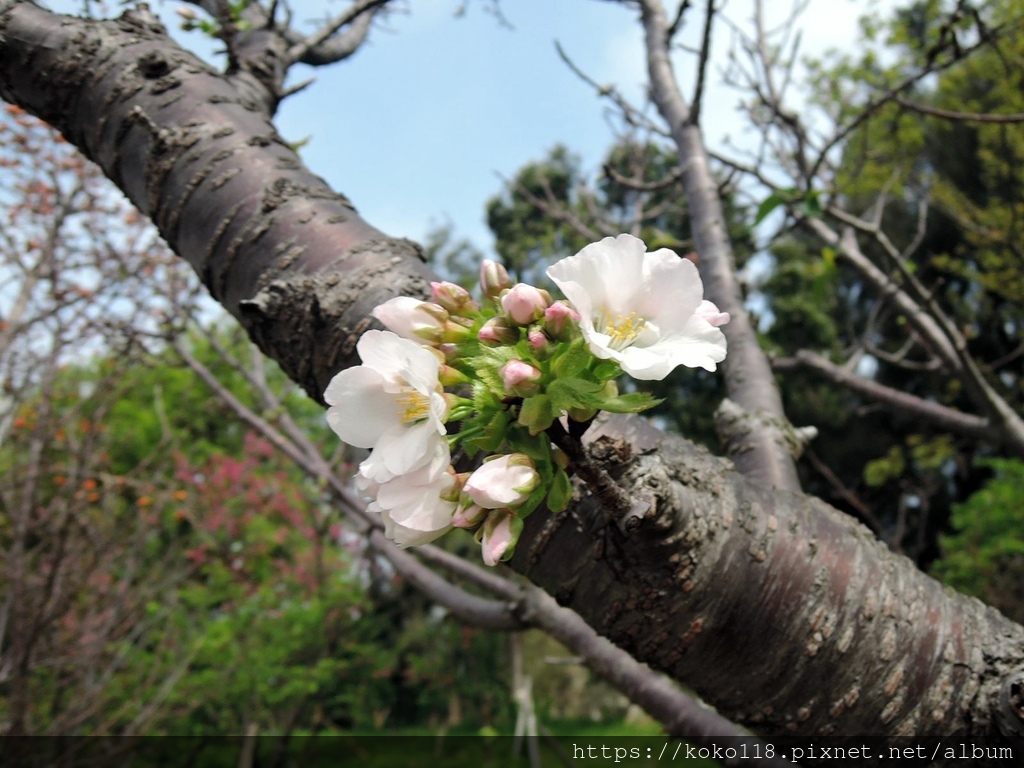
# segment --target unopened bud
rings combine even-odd
[[[489,511],[474,504],[468,506],[460,509],[453,515],[451,523],[453,527],[467,529],[471,529],[475,528],[484,520]]]
[[[525,501],[540,482],[540,477],[531,458],[524,453],[516,453],[491,458],[473,472],[464,487],[464,491],[473,502],[486,509],[496,509],[500,507],[517,507]]]
[[[486,565],[493,566],[512,557],[516,545],[524,527],[522,519],[511,510],[503,509],[490,511],[479,532],[483,560]]]
[[[448,313],[443,307],[411,297],[402,296],[394,298],[377,306],[372,312],[373,316],[384,324],[387,329],[400,336],[421,342],[434,343],[439,342],[448,318]]]
[[[498,316],[490,319],[484,323],[477,336],[480,341],[488,344],[505,345],[515,344],[519,339],[519,330],[510,324],[506,318]]]
[[[460,357],[460,349],[458,345],[453,343],[442,343],[434,347],[444,358],[445,362],[450,363],[456,360]]]
[[[453,484],[439,495],[442,500],[454,503],[458,503],[461,496],[464,485],[470,474],[469,472],[459,473],[455,473],[453,468],[449,466],[447,472],[453,476]]]
[[[527,340],[529,345],[536,353],[541,354],[546,353],[551,345],[550,341],[543,331],[536,328],[529,330],[527,336]]]
[[[535,367],[518,359],[513,359],[499,369],[505,389],[508,394],[520,397],[530,397],[540,392],[542,377],[541,371]]]
[[[545,311],[552,303],[551,295],[545,290],[523,283],[518,283],[501,296],[500,302],[505,314],[515,323],[522,326],[528,325],[543,316]]]
[[[467,290],[459,285],[447,281],[443,282],[431,282],[431,289],[433,301],[454,315],[470,311],[475,311],[478,307]]]
[[[480,276],[480,284],[483,295],[492,298],[498,297],[502,291],[511,287],[513,283],[507,271],[504,266],[491,260],[484,260],[481,265]]]
[[[440,384],[444,387],[452,387],[467,383],[471,380],[460,371],[446,364],[440,365],[438,377]]]
[[[545,331],[550,338],[557,341],[569,341],[575,336],[578,330],[579,313],[565,301],[557,301],[545,309],[543,326]]]
[[[472,330],[462,323],[456,322],[452,319],[445,322],[440,336],[440,342],[459,344],[474,338]]]

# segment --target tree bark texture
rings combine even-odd
[[[570,512],[547,524],[530,518],[512,564],[623,649],[692,687],[728,717],[778,745],[934,744],[955,739],[976,744],[1001,742],[996,714],[1024,665],[1024,629],[975,599],[956,594],[920,572],[909,559],[891,552],[858,522],[812,497],[769,489],[740,475],[732,464],[680,438],[665,435],[637,417],[613,417],[588,433],[590,455],[611,473],[636,504],[622,519],[608,519],[606,503],[580,483]]]
[[[746,473],[679,438],[669,438],[638,419],[615,418],[591,430],[590,459],[613,475],[634,505],[616,520],[605,500],[579,484],[572,507],[556,519],[540,513],[531,518],[511,565],[583,616],[593,627],[638,658],[691,686],[725,714],[779,744],[827,740],[837,744],[960,739],[980,745],[1003,745],[1023,733],[1020,700],[1024,670],[1024,629],[979,603],[946,590],[874,540],[866,529],[819,501],[785,490],[785,475]],[[175,45],[146,11],[130,11],[115,21],[87,21],[53,15],[26,1],[0,10],[0,95],[50,122],[100,166],[156,224],[173,249],[192,264],[216,299],[241,321],[256,342],[318,400],[331,375],[355,361],[355,342],[370,325],[369,310],[389,296],[425,294],[430,274],[416,245],[387,237],[359,218],[349,202],[308,171],[273,129],[266,100],[253,95],[250,81],[219,74]]]
[[[271,124],[268,102],[255,91],[249,78],[224,76],[173,43],[157,20],[145,10],[128,11],[115,21],[91,21],[55,15],[29,2],[18,2],[0,18],[0,96],[49,122],[94,161],[155,224],[173,250],[191,263],[214,298],[242,323],[256,343],[317,401],[334,373],[353,362],[356,340],[371,324],[370,309],[395,294],[428,295],[429,273],[418,245],[389,237],[361,219],[350,202],[305,167]]]

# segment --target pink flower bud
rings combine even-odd
[[[523,528],[523,521],[510,510],[504,509],[491,511],[481,529],[480,539],[482,548],[482,557],[485,564],[493,567],[502,561],[510,558]]]
[[[466,311],[475,311],[478,307],[467,290],[459,285],[446,281],[444,282],[431,282],[431,291],[434,302],[453,314],[460,314]]]
[[[524,453],[514,453],[490,459],[472,473],[466,482],[463,490],[475,504],[487,509],[496,509],[502,507],[515,507],[523,503],[540,482],[540,477],[531,458]]]
[[[542,379],[542,372],[533,366],[518,359],[513,359],[499,369],[505,389],[508,394],[520,397],[529,397],[539,393]]]
[[[480,284],[483,295],[491,298],[495,298],[499,296],[503,290],[511,287],[513,283],[507,271],[503,265],[490,260],[484,260],[481,265],[480,276]]]
[[[552,301],[547,291],[522,283],[518,283],[501,296],[500,302],[505,314],[515,323],[519,325],[528,325],[543,316],[545,309],[551,305]]]
[[[483,521],[488,511],[474,504],[472,504],[464,508],[460,508],[453,516],[451,523],[453,527],[467,529],[474,529]]]
[[[700,304],[696,309],[694,314],[708,321],[712,326],[717,327],[727,324],[730,320],[730,315],[726,312],[720,312],[715,304],[706,300],[702,300]]]
[[[387,329],[400,336],[423,343],[436,343],[440,341],[448,318],[448,312],[440,306],[413,298],[404,296],[394,298],[376,307],[372,313],[375,318],[382,322]]]
[[[533,329],[528,332],[527,339],[530,346],[534,351],[539,353],[545,351],[549,344],[549,339],[543,332],[537,329]]]
[[[504,317],[495,317],[486,321],[478,333],[478,338],[481,342],[499,345],[506,345],[515,344],[519,339],[519,330],[509,324],[509,323]]]
[[[580,315],[571,305],[563,301],[557,301],[544,310],[544,329],[550,338],[557,341],[568,341],[574,336],[578,329],[577,323],[580,319]]]

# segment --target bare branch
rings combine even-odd
[[[976,122],[994,124],[1008,124],[1024,122],[1024,113],[1006,114],[1007,115],[984,113],[960,112],[922,105],[900,97],[895,97],[894,102],[907,109],[923,114],[947,120],[963,122]]]
[[[605,175],[620,185],[639,192],[652,192],[666,189],[680,182],[683,173],[680,167],[675,167],[662,179],[656,182],[645,182],[641,179],[623,176],[613,167],[607,163],[602,167]]]
[[[629,125],[661,135],[667,135],[663,128],[656,125],[631,104],[612,86],[599,84],[577,66],[563,49],[557,40],[555,46],[559,57],[577,77],[594,89],[599,96],[610,99]]]
[[[652,97],[675,142],[688,201],[696,250],[700,256],[699,267],[709,298],[732,317],[725,329],[730,351],[723,365],[729,398],[751,417],[728,422],[734,429],[720,433],[727,450],[742,472],[759,477],[768,486],[798,490],[799,483],[792,457],[787,451],[783,425],[787,423],[781,400],[768,360],[760,346],[745,305],[717,185],[708,165],[708,155],[698,126],[691,121],[691,110],[682,97],[668,53],[667,24],[661,0],[640,0],[644,28],[648,74]]]
[[[975,439],[992,439],[995,431],[992,424],[986,419],[964,413],[955,409],[894,389],[857,375],[833,363],[821,355],[809,350],[799,350],[791,361],[785,360],[776,361],[776,366],[781,369],[798,366],[813,370],[832,381],[882,404],[898,414],[912,416],[926,421],[937,428]]]
[[[674,38],[681,28],[686,12],[690,9],[691,5],[690,0],[681,0],[674,17],[667,31],[667,38],[670,43]]]
[[[315,66],[337,62],[353,54],[364,41],[372,21],[374,9],[384,6],[389,0],[358,0],[324,24],[320,30],[306,37],[288,49],[287,58],[288,63],[301,62]],[[351,25],[344,35],[334,37],[345,25]]]
[[[707,67],[710,57],[712,33],[714,18],[717,11],[714,4],[714,0],[707,0],[706,4],[704,24],[699,55],[695,91],[691,102],[690,121],[694,124],[698,124],[701,110],[704,90],[706,85]],[[668,33],[668,39],[671,40],[673,34],[671,26]]]

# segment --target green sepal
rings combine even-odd
[[[508,562],[513,556],[520,537],[524,528],[524,522],[522,516],[518,513],[513,515],[510,524],[513,537],[513,542],[502,556],[500,562]]]

